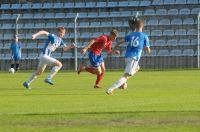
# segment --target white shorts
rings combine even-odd
[[[45,69],[48,64],[50,66],[53,65],[57,60],[49,56],[42,54],[41,54],[39,58],[39,61],[38,68]]]
[[[125,73],[129,74],[129,75],[133,76],[139,69],[140,68],[138,64],[138,61],[132,58],[126,58],[126,64]]]

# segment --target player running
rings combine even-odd
[[[125,55],[126,61],[126,66],[124,75],[115,83],[108,89],[107,90],[107,94],[113,94],[113,91],[116,89],[120,88],[124,85],[128,85],[126,83],[128,79],[136,73],[139,69],[138,70],[139,66],[138,63],[140,59],[142,52],[142,51],[144,47],[149,54],[150,52],[150,46],[148,37],[144,32],[143,34],[144,23],[143,21],[136,17],[135,18],[131,18],[129,21],[129,25],[133,32],[126,36],[125,39],[120,42],[116,45],[114,49],[118,47],[120,45],[125,43],[126,42],[128,44]]]
[[[93,74],[97,75],[97,78],[95,83],[94,88],[100,88],[100,82],[102,79],[105,72],[105,67],[104,60],[102,54],[101,54],[103,49],[105,49],[107,52],[107,54],[116,53],[114,54],[119,54],[121,53],[117,50],[111,50],[112,45],[112,41],[114,41],[118,36],[118,31],[114,29],[110,32],[110,35],[101,35],[101,36],[91,40],[88,45],[84,47],[81,51],[81,54],[85,54],[88,50],[89,61],[90,59],[91,66],[85,66],[81,64],[79,67],[78,72],[79,75],[81,71],[86,71]]]
[[[16,73],[19,69],[19,65],[21,57],[21,44],[18,40],[18,36],[16,34],[13,39],[13,41],[10,46],[11,52],[11,57],[12,61],[11,62],[11,66],[10,67],[14,69],[15,69],[15,71]]]
[[[28,89],[30,89],[30,85],[37,77],[38,76],[44,71],[47,65],[52,66],[53,66],[50,73],[46,78],[44,81],[44,82],[49,84],[52,85],[54,84],[52,80],[52,79],[55,75],[61,68],[62,67],[62,63],[54,58],[51,57],[51,52],[55,51],[57,47],[63,47],[63,50],[66,51],[72,48],[74,48],[74,45],[66,46],[63,41],[62,39],[64,36],[66,31],[64,27],[57,27],[58,35],[50,34],[49,32],[45,31],[40,31],[35,34],[32,35],[32,38],[33,40],[37,38],[38,36],[43,35],[47,36],[48,38],[40,56],[39,61],[38,67],[36,71],[32,74],[28,80],[23,83],[23,86]]]

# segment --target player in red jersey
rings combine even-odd
[[[81,71],[86,71],[93,74],[97,75],[97,78],[95,83],[94,88],[100,88],[100,82],[102,79],[105,72],[105,66],[103,58],[101,53],[104,48],[107,52],[107,54],[111,54],[114,53],[119,55],[120,53],[120,51],[118,50],[113,50],[111,49],[112,45],[112,41],[114,41],[118,36],[118,31],[115,29],[113,29],[110,33],[110,35],[101,35],[101,36],[91,40],[87,46],[86,46],[81,50],[81,54],[85,54],[88,50],[89,61],[90,59],[91,66],[85,66],[81,64],[79,67],[78,72],[79,75]]]

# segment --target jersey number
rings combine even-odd
[[[138,39],[140,38],[136,37],[132,37],[132,39],[130,43],[131,47],[138,47],[139,45],[139,40]]]

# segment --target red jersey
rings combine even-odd
[[[112,41],[110,39],[109,41],[109,36],[107,35],[102,35],[99,37],[94,39],[95,41],[91,47],[90,48],[91,51],[96,55],[100,55],[102,51],[102,49],[104,49],[108,52],[112,51],[111,50],[112,45]]]

